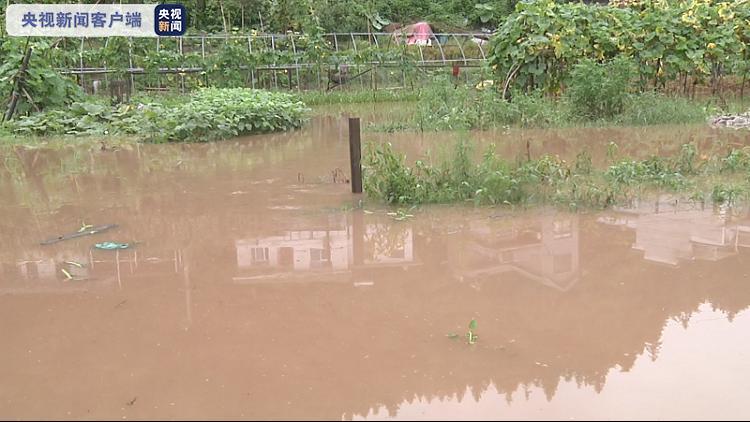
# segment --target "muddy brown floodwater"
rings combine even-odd
[[[750,415],[750,215],[746,209],[701,208],[673,203],[667,196],[604,212],[571,214],[548,209],[517,211],[499,208],[424,207],[400,222],[387,214],[391,210],[368,202],[359,210],[347,184],[334,183],[335,168],[347,170],[346,126],[340,116],[327,113],[297,132],[200,145],[147,145],[117,150],[20,148],[0,153],[0,355],[0,419],[61,418],[160,418],[347,419],[678,418],[747,419]],[[696,128],[590,129],[474,134],[482,139],[499,141],[499,151],[511,155],[525,150],[525,137],[533,140],[532,149],[573,155],[583,147],[604,155],[608,141],[618,141],[622,150],[639,151],[645,143],[667,151],[689,140],[707,145],[748,144],[746,134]],[[415,155],[450,138],[443,134],[365,134],[365,139],[390,139]],[[108,232],[42,246],[43,239],[75,231],[83,224],[119,224]],[[476,345],[446,335],[465,333],[470,320],[478,321]],[[92,249],[94,242],[134,242],[134,248],[112,251]]]

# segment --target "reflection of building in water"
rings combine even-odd
[[[460,279],[473,278],[512,271],[547,286],[564,291],[569,289],[578,281],[579,263],[579,245],[578,220],[576,216],[547,216],[531,221],[520,222],[509,220],[501,221],[483,220],[470,223],[468,237],[459,247],[469,254],[463,254],[463,261],[453,270]]]
[[[282,235],[236,241],[237,261],[239,269],[260,269],[269,268],[286,270],[301,271],[319,268],[324,268],[336,270],[344,270],[348,268],[352,256],[350,237],[347,230],[333,230],[329,231],[290,231]]]
[[[233,280],[247,282],[289,276],[305,271],[344,272],[357,268],[414,265],[417,252],[412,228],[405,224],[365,223],[358,232],[353,224],[328,230],[288,231],[281,235],[235,241],[237,263],[242,274]],[[446,250],[456,249],[450,261],[456,276],[462,279],[473,278],[512,271],[547,286],[564,291],[577,282],[579,262],[577,217],[560,217],[548,217],[525,222],[482,220],[470,222],[468,231],[457,241],[448,236],[444,239]],[[360,242],[355,241],[359,235]]]
[[[22,278],[27,280],[32,279],[46,280],[47,279],[57,279],[57,265],[53,259],[42,259],[40,260],[25,260],[17,263],[18,271]]]
[[[287,231],[281,235],[235,241],[238,267],[243,276],[233,278],[237,281],[261,280],[270,276],[278,277],[306,271],[345,272],[353,269],[373,266],[406,265],[415,264],[414,246],[412,229],[404,225],[382,224],[349,224],[343,221],[328,230],[301,230]]]
[[[87,263],[89,258],[86,254],[66,252],[44,253],[40,251],[27,251],[23,256],[18,258],[14,262],[1,264],[2,275],[6,278],[0,286],[0,292],[7,293],[30,293],[76,291],[81,290],[83,286],[70,284],[66,285],[60,284],[67,279],[61,269],[64,269],[76,280],[87,280],[91,278],[90,267],[86,266],[78,267],[66,264],[66,262]]]
[[[664,197],[654,202],[637,202],[632,208],[617,208],[614,215],[600,217],[598,221],[605,224],[624,227],[634,230],[636,236],[633,249],[642,251],[646,260],[677,266],[682,261],[698,260],[717,261],[737,254],[740,247],[750,247],[750,226],[734,221],[726,208],[718,210],[710,209],[701,209],[689,204],[682,204]]]
[[[367,224],[365,228],[364,251],[363,264],[400,264],[414,261],[414,245],[412,229],[407,227],[390,224]]]
[[[121,251],[97,251],[90,249],[81,251],[77,246],[73,251],[56,251],[52,249],[26,250],[23,256],[12,263],[0,263],[0,269],[4,279],[0,279],[0,293],[62,293],[87,290],[100,287],[122,286],[123,277],[130,279],[165,275],[171,273],[180,273],[181,256],[179,251],[174,251],[172,256],[164,257],[139,255],[137,248]]]

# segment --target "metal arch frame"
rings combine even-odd
[[[423,63],[425,62],[422,47],[420,44],[416,44],[418,48],[420,55],[421,62]]]
[[[480,51],[483,60],[487,60],[487,59],[482,46],[482,43],[477,43],[477,45]]]
[[[117,70],[100,68],[83,68],[65,69],[57,68],[63,74],[97,74],[114,73],[118,72]],[[439,59],[435,60],[426,60],[422,63],[418,63],[416,67],[438,67],[453,63],[462,63],[463,59],[448,59],[444,62]],[[203,71],[203,67],[192,67],[188,68],[178,67],[171,68],[163,67],[158,70],[159,73],[166,74],[181,72],[191,73]],[[258,66],[258,70],[278,70],[289,69],[291,66],[276,65]],[[131,67],[123,70],[124,72],[138,74],[146,74],[145,68],[140,67]],[[479,67],[471,63],[483,62],[482,59],[467,59],[467,63],[462,67]],[[314,67],[316,63],[300,63],[296,66],[301,69]],[[393,66],[397,66],[400,62],[394,61],[389,61],[381,64],[388,67]],[[238,66],[239,69],[248,70],[250,66]],[[377,62],[369,62],[366,64],[374,64]]]
[[[277,49],[276,40],[289,37],[292,42],[292,50],[296,52],[296,44],[293,39],[301,35],[296,33],[278,34],[273,34],[259,34],[254,36],[246,35],[229,36],[213,35],[188,35],[180,37],[177,41],[179,47],[183,42],[183,38],[188,39],[200,39],[201,45],[201,56],[205,58],[210,53],[206,47],[206,41],[211,39],[234,40],[243,40],[249,37],[263,39],[270,39],[271,42],[270,49],[275,51]],[[378,48],[389,48],[394,45],[393,33],[377,32],[372,33],[356,32],[350,32],[346,33],[330,33],[324,34],[324,36],[333,38],[333,47],[336,52],[344,51],[338,42],[338,36],[343,35],[352,40],[352,51],[358,54],[359,50],[356,42],[357,37],[372,36],[374,45]],[[438,40],[438,36],[446,36],[455,41],[460,51],[462,60],[466,62],[477,59],[487,60],[487,54],[482,44],[477,44],[479,53],[478,57],[468,57],[465,47],[468,38],[473,38],[476,34],[466,33],[433,33],[430,38],[437,42],[437,48],[440,52],[440,56],[443,61],[448,62],[452,60],[448,58],[446,51]],[[161,41],[160,37],[155,37],[156,40],[157,50],[161,50]],[[380,43],[379,37],[388,37],[388,42],[384,44]],[[183,46],[181,50],[185,50]],[[420,57],[424,57],[423,53]]]
[[[353,49],[356,55],[357,52],[358,53],[355,37],[354,39],[354,33],[350,33],[350,36],[352,41]]]
[[[252,84],[255,88],[255,71],[265,70],[273,73],[274,87],[278,89],[277,71],[282,69],[296,72],[297,86],[301,90],[303,69],[312,68],[319,63],[300,62],[299,51],[296,47],[295,36],[300,37],[297,33],[279,34],[236,35],[231,36],[207,34],[182,36],[178,42],[178,46],[184,55],[184,47],[182,38],[200,40],[200,52],[202,59],[208,57],[212,52],[211,46],[207,49],[207,39],[246,39],[248,43],[248,51],[252,53],[254,49],[252,44],[255,39],[263,40],[261,49],[269,49],[276,52],[278,47],[276,42],[278,37],[289,37],[294,59],[294,63],[279,63],[275,56],[272,64],[261,66],[239,66],[251,70]],[[478,44],[479,55],[468,57],[465,45],[476,34],[466,33],[433,33],[432,37],[436,43],[441,57],[437,59],[425,59],[424,49],[422,45],[417,45],[420,56],[415,64],[417,67],[432,68],[442,65],[458,64],[463,67],[476,67],[482,62],[487,61],[487,54],[484,50],[484,46]],[[337,54],[347,50],[338,44],[338,35],[348,36],[352,41],[351,51],[358,53],[357,37],[366,36],[375,38],[369,42],[379,48],[402,48],[402,42],[396,42],[393,33],[379,32],[371,33],[357,32],[347,33],[328,33],[323,35],[329,41],[333,37],[333,47]],[[82,36],[79,48],[79,68],[70,67],[59,69],[62,73],[79,75],[82,84],[85,75],[108,74],[113,72],[108,65],[104,68],[96,67],[85,67],[83,60],[86,38]],[[461,56],[456,58],[454,53],[450,55],[440,42],[437,36],[446,36],[448,40],[455,41]],[[181,72],[191,73],[202,71],[202,68],[168,68],[164,67],[157,70],[157,74],[167,74]],[[124,70],[131,76],[146,73],[143,68],[134,66],[131,49],[128,59],[128,69]],[[401,61],[395,60],[378,61],[370,60],[368,64],[386,67],[398,67]],[[161,50],[160,40],[157,36],[156,43]],[[289,44],[278,51],[289,50]],[[386,37],[381,44],[379,37]],[[270,46],[265,42],[270,38]]]
[[[463,61],[465,65],[467,64],[466,57],[463,47],[462,43],[459,41],[455,34],[452,34],[453,38],[455,39],[460,51],[463,58]]]
[[[443,62],[446,62],[446,58],[444,52],[444,51],[440,42],[436,35],[443,35],[441,34],[433,34],[433,38],[434,37],[440,51]]]

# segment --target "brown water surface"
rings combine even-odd
[[[0,418],[163,418],[346,419],[676,418],[747,419],[750,388],[750,215],[747,210],[676,205],[666,196],[601,213],[571,214],[548,209],[516,211],[506,209],[436,206],[410,210],[401,222],[386,213],[395,211],[366,201],[361,209],[336,169],[348,174],[346,126],[337,114],[325,113],[301,131],[212,144],[139,146],[117,150],[17,148],[0,152],[0,390]],[[690,140],[706,149],[749,144],[747,135],[695,127],[657,127],[470,133],[507,156],[526,153],[527,138],[534,154],[555,153],[571,158],[584,148],[603,161],[610,140],[630,154],[669,153]],[[364,133],[367,140],[390,141],[414,156],[453,140],[456,135]],[[109,232],[41,246],[40,241],[77,230],[83,224],[119,224]],[[135,247],[115,252],[91,248],[102,241],[131,242]],[[463,336],[471,319],[478,321],[476,345],[447,335]]]

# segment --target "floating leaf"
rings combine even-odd
[[[477,323],[475,319],[472,319],[469,325],[469,329],[472,330],[476,330],[477,326]]]

